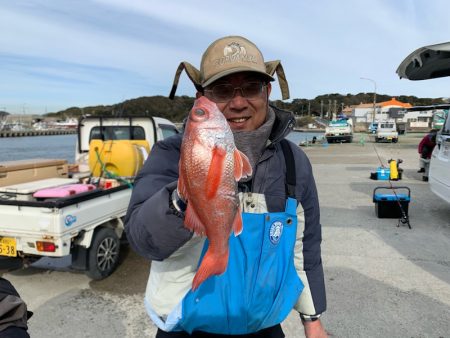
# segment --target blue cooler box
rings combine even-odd
[[[377,180],[389,180],[390,178],[390,168],[380,167],[378,167],[377,170]]]
[[[410,189],[407,187],[378,187],[374,189],[373,196],[373,201],[375,204],[375,212],[378,218],[402,218],[402,209],[407,217],[408,214],[409,203],[411,199]],[[389,190],[392,192],[386,193],[382,193],[381,190]]]

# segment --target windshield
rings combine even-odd
[[[164,124],[160,124],[161,132],[162,130],[163,138],[165,139],[169,137],[179,133],[177,129],[173,126]]]
[[[347,121],[331,121],[329,124],[330,127],[341,127],[345,126],[344,127],[348,125]]]
[[[145,140],[145,132],[143,128],[139,126],[105,126],[99,127],[97,126],[91,129],[89,141],[93,139],[100,139],[105,141],[110,140]]]

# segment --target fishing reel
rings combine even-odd
[[[409,221],[409,216],[405,214],[398,220],[397,228],[398,227],[400,227],[400,225],[406,225],[410,228],[408,229],[412,229],[412,228]]]

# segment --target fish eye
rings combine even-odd
[[[196,108],[195,113],[198,117],[201,117],[205,115],[205,112],[201,109],[197,109]]]
[[[190,119],[197,122],[200,122],[208,119],[208,115],[206,110],[199,108],[195,108],[197,109],[193,109],[190,115]]]

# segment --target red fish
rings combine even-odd
[[[187,201],[187,206],[184,223],[185,227],[200,235],[206,235],[209,241],[209,247],[193,280],[192,289],[196,290],[200,284],[212,275],[219,275],[225,272],[228,262],[229,246],[228,241],[232,230],[236,236],[241,233],[243,228],[238,196],[237,181],[252,174],[252,169],[247,157],[235,147],[233,134],[226,119],[216,105],[205,97],[199,97],[194,104],[185,127],[180,158],[178,188],[181,197]]]

